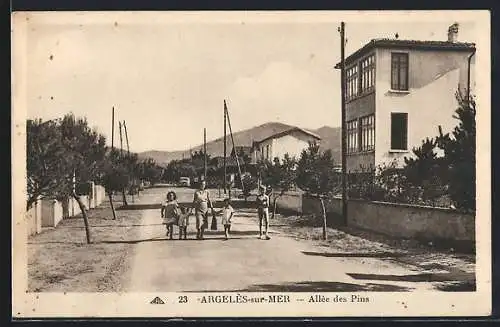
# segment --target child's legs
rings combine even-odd
[[[202,216],[201,212],[198,212],[198,210],[195,214],[196,221],[197,237],[198,238],[200,237],[202,221]]]
[[[262,226],[263,220],[262,222],[263,218],[263,212],[260,208],[258,213],[259,217],[259,232],[261,236],[262,234]]]
[[[230,225],[229,224],[225,224],[227,225],[224,225],[224,229],[226,238],[229,236]]]
[[[268,210],[264,210],[264,218],[265,222],[264,220],[265,226],[265,232],[266,236],[268,234],[269,222],[269,212]]]

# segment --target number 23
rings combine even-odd
[[[187,303],[188,301],[188,297],[186,296],[179,296],[178,299],[179,299],[179,303]]]

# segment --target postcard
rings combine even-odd
[[[154,317],[177,318],[202,317],[410,317],[483,316],[491,314],[490,67],[489,11],[337,11],[19,12],[12,13],[12,214],[12,314],[14,318]]]

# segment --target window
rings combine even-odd
[[[370,55],[361,61],[360,65],[361,67],[361,79],[360,83],[361,87],[361,93],[369,92],[369,91],[373,90],[374,86],[375,78],[375,57],[374,55]]]
[[[268,159],[270,159],[270,146],[268,145],[266,145],[266,159],[270,160]]]
[[[359,66],[355,65],[346,70],[346,100],[349,100],[358,95],[358,67]]]
[[[354,153],[358,151],[358,122],[357,120],[353,120],[348,122],[347,123],[347,153]]]
[[[391,113],[391,150],[407,150],[408,117],[408,113]]]
[[[391,89],[395,90],[399,90],[408,91],[408,53],[391,53]]]
[[[373,114],[369,116],[363,117],[360,120],[360,145],[361,151],[369,151],[374,150],[375,142],[375,123],[374,125],[375,118]]]

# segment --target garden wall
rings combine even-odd
[[[277,207],[277,212],[281,213],[285,213],[298,214],[302,213],[302,205],[303,207],[302,198],[302,192],[289,191],[284,194],[278,198]],[[273,192],[270,197],[271,202],[271,206],[270,210],[272,210],[272,205],[273,207],[275,197],[279,195],[279,192]]]
[[[432,239],[438,239],[460,241],[475,241],[475,215],[463,213],[451,209],[382,202],[359,200],[348,200],[348,226],[357,227],[396,237],[407,238]],[[325,205],[329,220],[329,225],[341,224],[342,204],[341,198],[332,198],[325,201]],[[318,199],[304,196],[303,213],[321,214],[321,207]]]
[[[37,200],[27,212],[27,222],[28,234],[29,236],[37,234],[41,232],[42,228],[42,207],[41,200]]]
[[[464,242],[475,242],[475,216],[450,209],[403,204],[360,200],[348,200],[348,218],[347,225],[380,233],[395,237],[406,238],[450,240]],[[321,203],[317,197],[302,195],[298,192],[288,192],[278,200],[279,213],[283,211],[304,214],[322,215]],[[342,211],[342,200],[338,198],[328,198],[324,200],[327,216],[327,225],[332,226],[343,226]]]
[[[52,199],[44,199],[41,201],[42,205],[42,227],[56,227],[63,218],[63,209],[61,204],[59,201]]]
[[[43,227],[56,227],[62,219],[79,215],[81,211],[77,201],[73,198],[69,198],[68,201],[60,202],[54,199],[47,199],[38,200],[27,212],[27,221],[28,235],[34,235],[40,233]],[[100,185],[93,185],[92,189],[95,191],[90,195],[79,196],[87,210],[95,208],[103,202],[106,196],[105,194],[104,187]]]

